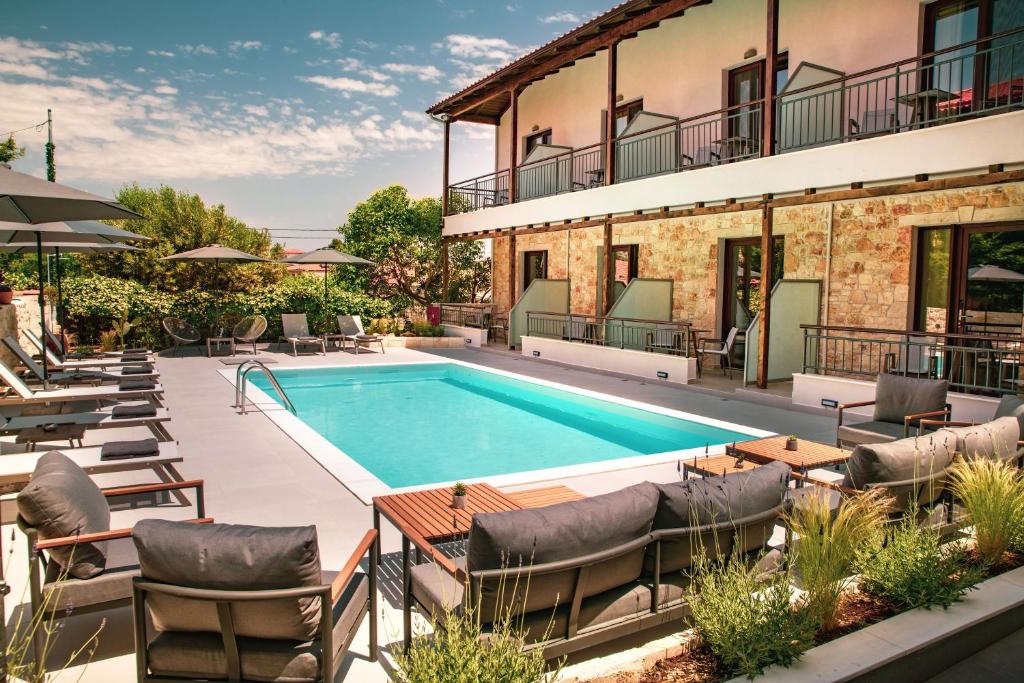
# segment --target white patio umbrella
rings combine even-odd
[[[213,262],[215,266],[215,280],[219,278],[220,267],[221,263],[269,262],[269,260],[261,257],[217,244],[212,244],[207,246],[167,256],[160,258],[164,261],[200,261]]]
[[[324,299],[325,311],[328,297],[328,284],[329,266],[334,265],[346,265],[369,266],[377,265],[374,262],[327,247],[323,247],[284,259],[284,263],[301,264],[312,264],[321,265],[324,269]]]

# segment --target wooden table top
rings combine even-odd
[[[784,462],[795,468],[804,468],[812,469],[846,462],[852,452],[834,446],[798,438],[797,451],[791,451],[784,449],[788,436],[775,436],[751,441],[740,442],[735,445],[735,451],[753,462],[767,463],[774,461]]]
[[[692,460],[683,460],[684,476],[691,472],[704,476],[719,476],[751,470],[760,466],[758,462],[746,461],[738,467],[738,459],[730,454],[720,454],[706,457],[700,456]]]
[[[563,485],[545,487],[509,492],[505,494],[523,508],[536,508],[566,502],[570,502],[584,498],[583,494]]]
[[[469,533],[473,514],[479,512],[495,512],[521,509],[522,506],[489,484],[467,484],[466,509],[457,510],[452,507],[453,486],[405,493],[391,494],[372,498],[374,507],[402,532],[408,531],[431,543]]]

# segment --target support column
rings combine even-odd
[[[615,180],[615,114],[617,103],[617,53],[618,41],[614,41],[608,46],[607,97],[607,113],[605,125],[605,170],[604,179],[605,185],[612,185]]]
[[[774,153],[775,137],[775,104],[774,97],[777,87],[778,36],[779,0],[767,0],[767,16],[766,55],[764,81],[764,98],[762,108],[762,118],[763,124],[761,156],[769,156]]]
[[[610,221],[606,221],[604,228],[604,270],[603,293],[603,310],[599,313],[606,316],[611,309],[614,290],[614,284],[615,280],[613,250],[613,225]]]
[[[444,121],[443,144],[443,161],[442,184],[442,196],[441,200],[442,208],[442,217],[448,216],[449,210],[449,182],[450,138],[450,129],[451,121],[447,119]],[[447,254],[447,247],[444,253]]]
[[[510,92],[510,139],[509,143],[510,147],[509,154],[509,203],[517,202],[518,182],[517,172],[518,160],[518,87],[513,87]]]
[[[517,263],[516,248],[516,235],[510,232],[509,239],[509,280],[508,284],[509,290],[509,312],[516,302],[517,277],[516,270]]]
[[[446,238],[442,237],[442,297],[442,301],[447,302],[450,300],[450,276],[449,253],[450,243]]]
[[[773,228],[773,211],[769,201],[765,200],[762,209],[761,264],[760,297],[761,295],[760,326],[758,339],[757,368],[757,386],[762,389],[767,388],[770,327],[770,295],[773,284],[772,280],[773,264],[772,234]]]

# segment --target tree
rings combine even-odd
[[[12,161],[24,156],[26,152],[25,147],[18,147],[12,134],[6,141],[0,142],[0,163],[8,164]]]
[[[451,292],[442,292],[442,278],[441,201],[434,197],[412,199],[405,187],[394,185],[378,191],[359,204],[349,213],[346,223],[338,229],[342,239],[335,240],[332,246],[375,262],[377,267],[347,274],[349,284],[364,288],[372,295],[390,299],[401,298],[421,305],[448,299],[471,298],[475,300],[489,292],[489,266],[482,259],[482,246],[477,242],[459,243],[450,247],[449,258]]]
[[[83,262],[91,273],[132,280],[169,291],[177,291],[206,286],[233,291],[246,291],[279,281],[284,273],[284,266],[272,264],[225,265],[216,272],[214,263],[161,261],[161,257],[213,244],[219,244],[267,258],[280,258],[281,247],[273,243],[267,231],[251,228],[242,221],[227,214],[223,205],[206,206],[198,195],[174,190],[170,187],[142,188],[137,183],[124,186],[117,194],[116,201],[146,217],[122,222],[123,228],[155,239],[138,245],[140,252],[82,256]]]

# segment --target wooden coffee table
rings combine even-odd
[[[813,469],[841,464],[846,462],[852,452],[833,446],[798,438],[797,451],[791,451],[784,449],[788,436],[775,436],[766,438],[737,443],[728,450],[742,456],[747,460],[764,464],[775,461],[788,463],[793,469]]]
[[[742,462],[735,456],[731,454],[722,454],[705,457],[701,456],[691,460],[682,461],[683,477],[687,480],[691,473],[704,477],[726,475],[754,469],[760,466],[759,463],[747,460]]]

